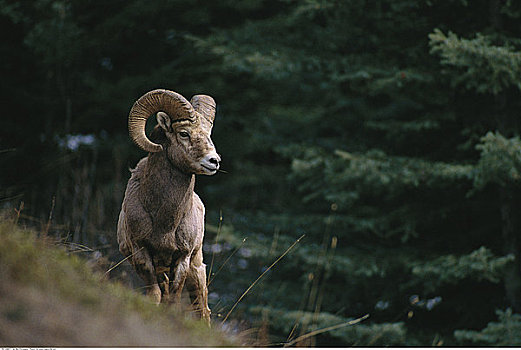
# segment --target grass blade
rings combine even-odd
[[[232,307],[223,320],[222,323],[224,323],[235,308],[238,304],[245,296],[256,284],[263,276],[287,254],[305,235],[305,234],[299,238],[278,258],[252,283],[241,296]]]
[[[334,330],[344,327],[356,324],[368,318],[370,314],[367,314],[357,319],[346,322],[328,327],[316,330],[305,334],[295,339],[288,343],[284,344],[283,348],[284,347],[288,347],[293,345],[301,341],[313,336]]]

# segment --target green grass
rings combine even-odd
[[[23,229],[7,218],[0,218],[0,301],[0,345],[5,346],[214,346],[238,346],[237,340],[217,330],[208,329],[203,323],[182,315],[163,305],[155,306],[146,297],[115,282],[107,281],[103,273],[95,272],[88,266],[87,261],[55,244],[51,238],[38,236],[34,231]]]

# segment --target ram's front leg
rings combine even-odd
[[[190,260],[190,255],[186,254],[177,259],[172,269],[170,284],[170,295],[169,302],[177,305],[178,307],[180,304],[181,296],[182,292],[188,272],[189,268]]]
[[[132,263],[137,273],[143,280],[147,289],[147,295],[150,296],[155,304],[159,304],[161,302],[161,298],[162,294],[156,276],[156,272],[153,263],[153,261],[148,251],[145,247],[138,248],[133,246]]]
[[[208,293],[206,277],[206,266],[203,262],[203,257],[202,250],[200,247],[196,252],[191,260],[190,269],[187,278],[187,288],[193,305],[200,318],[210,325],[210,319],[211,311],[208,306]]]

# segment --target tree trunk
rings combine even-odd
[[[505,274],[504,284],[507,301],[515,312],[521,313],[521,265],[520,248],[518,236],[521,232],[521,221],[519,218],[521,214],[521,194],[519,190],[507,184],[499,188],[500,206],[502,225],[502,234],[504,254],[512,254],[515,258],[514,262],[508,265]],[[513,118],[508,115],[506,107],[508,103],[507,98],[508,91],[503,92],[495,95],[495,114],[498,130],[504,137],[511,137],[519,134],[517,124]],[[490,0],[490,24],[496,32],[500,32],[502,27],[501,8],[501,0]]]
[[[520,241],[518,237],[521,233],[521,192],[515,187],[506,184],[499,187],[500,208],[502,224],[503,254],[513,254],[515,258],[514,262],[508,266],[506,270],[504,283],[506,296],[508,302],[515,312],[521,313],[521,260]],[[514,121],[506,112],[507,98],[504,92],[495,96],[496,117],[498,130],[504,137],[510,137],[519,134]]]
[[[506,297],[510,305],[516,313],[521,313],[521,269],[520,248],[518,236],[520,229],[520,220],[521,208],[519,191],[505,187],[501,187],[500,192],[502,227],[502,234],[504,245],[504,254],[514,254],[515,258],[513,263],[508,265],[506,270],[504,283],[505,287]]]

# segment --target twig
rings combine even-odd
[[[208,275],[207,284],[208,285],[210,284],[211,280],[210,280],[214,262],[215,254],[215,252],[212,247],[212,257]],[[218,238],[221,231],[222,223],[223,219],[222,214],[222,210],[220,210],[219,223],[217,233],[215,239],[215,243],[213,244],[217,244]]]
[[[23,197],[24,195],[23,193],[19,193],[21,194],[14,195],[10,197],[6,197],[0,198],[0,202],[9,201],[15,200],[15,199]]]
[[[314,308],[313,318],[304,320],[300,333],[302,335],[308,328],[308,323],[316,323],[319,314],[323,298],[325,286],[327,282],[327,268],[329,259],[328,255],[329,249],[329,240],[331,233],[331,225],[333,221],[334,211],[333,206],[331,206],[331,211],[327,218],[326,223],[321,250],[319,254],[314,272],[311,274],[312,278],[308,300],[307,308],[310,310]],[[321,280],[323,284],[320,284]],[[314,344],[310,345],[314,347]]]
[[[24,207],[24,203],[22,200],[19,207],[19,209],[14,209],[14,210],[16,213],[17,214],[14,222],[15,226],[17,224],[21,214],[21,210],[22,211]]]
[[[297,321],[299,320],[297,320],[291,330],[287,338],[287,340],[288,342],[290,338],[291,339],[297,328],[300,323]],[[283,343],[281,344],[286,344],[284,343]]]
[[[43,236],[47,236],[49,230],[51,225],[53,214],[55,206],[55,196],[53,196],[52,199],[51,209],[49,214],[47,223],[43,232]]]
[[[244,297],[253,287],[267,272],[271,270],[272,267],[276,264],[305,236],[305,234],[304,234],[293,243],[282,255],[278,258],[260,275],[246,290],[236,302],[232,307],[223,320],[222,323],[224,323],[235,308],[238,304]]]
[[[79,243],[71,242],[63,242],[61,244],[69,248],[69,252],[71,253],[80,252],[92,252],[95,251],[91,248],[85,245]]]
[[[247,239],[247,238],[248,237],[244,238],[240,246],[235,249],[232,253],[224,262],[218,270],[211,279],[209,278],[208,286],[210,285],[217,275],[223,268],[231,258],[244,244]]]
[[[293,345],[303,340],[313,336],[327,332],[344,327],[356,324],[368,318],[370,314],[366,314],[360,318],[343,323],[328,327],[316,330],[303,335],[295,339],[288,343],[285,343],[283,347],[288,347]]]
[[[142,250],[145,247],[141,247],[140,249],[134,252],[123,259],[114,266],[110,268],[110,269],[106,271],[105,275],[109,273],[125,261],[127,260],[135,254]]]

